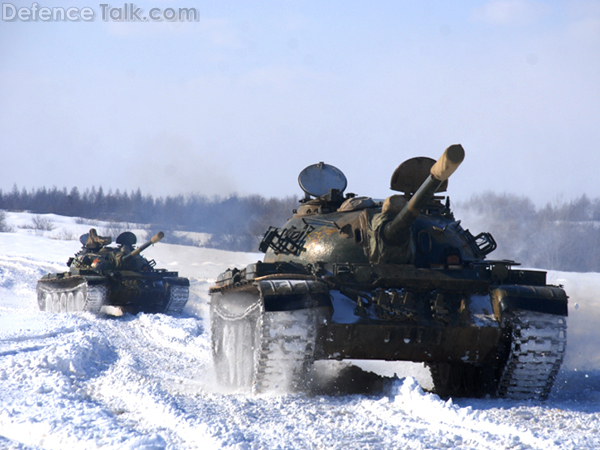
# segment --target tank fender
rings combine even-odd
[[[510,312],[516,310],[522,310],[564,316],[568,316],[568,298],[565,292],[562,288],[555,286],[538,286],[516,285],[500,285],[490,290],[495,315],[499,318],[505,312]]]

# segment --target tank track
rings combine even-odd
[[[217,376],[224,387],[235,390],[250,391],[256,393],[297,391],[302,388],[314,360],[316,344],[319,332],[319,326],[325,323],[331,314],[330,307],[318,305],[316,301],[313,306],[283,311],[265,311],[265,297],[285,295],[299,293],[309,296],[313,293],[318,294],[319,288],[312,287],[303,280],[279,280],[261,286],[260,293],[244,294],[243,290],[238,293],[225,291],[225,300],[218,293],[211,301],[211,315],[212,347]],[[247,298],[245,303],[238,303],[237,295],[256,295],[254,301]]]
[[[520,310],[512,313],[507,329],[510,334],[510,348],[507,361],[498,383],[497,391],[499,396],[516,399],[534,399],[543,400],[547,398],[564,358],[566,346],[566,317]]]
[[[465,363],[464,362],[447,362],[425,363],[429,367],[434,387],[434,392],[443,398],[450,397],[459,397],[480,398],[488,396],[495,396],[496,392],[495,371],[494,365],[487,365],[483,364],[479,365]]]
[[[79,312],[83,311],[97,313],[106,302],[108,298],[109,287],[103,284],[88,286],[85,282],[76,286],[70,287],[57,288],[50,286],[46,286],[38,287],[38,301],[40,310],[45,311],[58,313],[67,312]]]
[[[247,306],[245,311],[232,314],[217,307],[211,301],[211,344],[216,373],[220,385],[228,389],[236,390],[250,390],[252,386],[255,372],[255,351],[258,334],[257,330],[261,329],[261,324],[264,311],[262,302],[258,297],[255,302]]]
[[[278,391],[295,391],[301,389],[305,383],[307,374],[313,364],[318,325],[327,319],[327,308],[314,308],[290,311],[268,312],[263,315],[262,325],[259,331],[260,342],[255,362],[255,374],[252,389],[254,393],[258,393]]]
[[[170,296],[169,301],[165,309],[165,314],[176,314],[181,313],[187,302],[189,297],[189,286],[170,285]]]
[[[99,312],[102,306],[106,303],[108,299],[109,289],[107,285],[104,285],[100,285],[88,286],[86,300],[85,304],[84,311],[95,312]]]

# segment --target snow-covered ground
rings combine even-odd
[[[0,233],[0,448],[17,449],[43,448],[48,449],[198,449],[223,448],[248,449],[364,448],[591,449],[600,448],[600,325],[599,274],[549,273],[550,282],[564,285],[570,297],[567,358],[547,402],[461,399],[445,401],[423,390],[431,381],[420,365],[370,362],[360,365],[387,375],[396,372],[400,378],[386,394],[337,396],[297,394],[273,396],[223,395],[216,387],[211,357],[207,317],[207,288],[222,270],[256,261],[262,256],[158,243],[144,252],[161,267],[176,270],[191,280],[191,299],[181,316],[152,315],[96,316],[87,313],[69,314],[42,313],[37,308],[35,290],[37,279],[47,272],[66,271],[65,261],[81,247],[77,237],[95,225],[101,233],[113,224],[77,223],[74,219],[47,215],[57,228],[45,231],[28,228],[34,216],[23,213],[7,213],[7,223],[15,228],[13,233]],[[135,230],[140,242],[146,237],[144,229]]]

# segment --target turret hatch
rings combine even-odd
[[[319,162],[320,163],[311,165],[302,170],[298,178],[299,185],[305,193],[307,198],[311,196],[316,197],[320,197],[328,194],[330,190],[335,189],[342,193],[345,189],[347,185],[347,180],[343,172],[334,166]]]
[[[431,169],[436,161],[428,157],[416,157],[407,160],[398,166],[392,175],[390,188],[395,191],[402,192],[409,194],[414,194],[425,181],[430,174]],[[448,180],[446,180],[437,188],[436,192],[446,192],[448,185]]]

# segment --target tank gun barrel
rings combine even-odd
[[[163,239],[164,235],[165,234],[161,231],[160,231],[147,242],[141,245],[141,246],[134,250],[129,254],[124,257],[123,260],[126,260],[130,258],[134,257],[138,255],[147,248]]]
[[[420,213],[425,204],[433,197],[436,191],[442,183],[450,177],[462,162],[465,154],[463,147],[458,143],[447,148],[442,155],[431,168],[430,174],[401,211],[397,214],[395,218],[386,224],[383,231],[385,239],[391,243],[396,244],[404,242],[407,237],[410,227]]]

